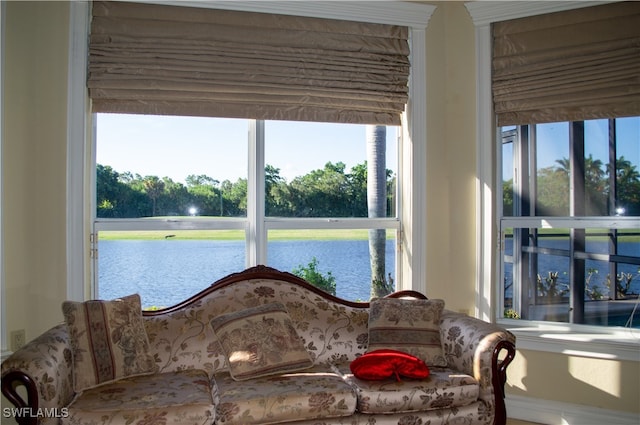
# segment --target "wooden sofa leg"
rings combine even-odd
[[[499,342],[494,350],[492,361],[492,374],[495,402],[495,410],[494,425],[506,425],[507,417],[505,401],[505,392],[504,387],[506,382],[507,376],[506,372],[509,365],[514,359],[516,351],[514,346],[511,342],[505,341]],[[503,359],[499,358],[503,350],[507,352]]]
[[[1,390],[3,395],[15,406],[16,410],[19,414],[15,415],[16,422],[20,425],[37,425],[37,416],[30,412],[38,412],[38,394],[36,384],[30,376],[20,371],[12,371],[7,373],[2,377]],[[21,386],[25,386],[27,394],[27,402],[17,393],[17,388]]]

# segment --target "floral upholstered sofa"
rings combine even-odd
[[[66,320],[25,345],[2,363],[2,392],[17,408],[12,410],[19,424],[130,425],[219,424],[396,424],[400,425],[471,424],[506,424],[506,415],[503,390],[507,367],[515,355],[515,338],[509,331],[471,317],[445,310],[443,300],[429,300],[415,291],[403,291],[366,303],[349,302],[333,297],[291,274],[260,266],[230,275],[178,305],[157,311],[140,311],[140,300],[137,295],[109,301],[65,302],[62,309]],[[357,359],[367,359],[384,350],[404,353],[427,368],[428,376],[417,377],[392,368],[388,376],[357,378],[351,367]],[[388,371],[390,363],[376,365],[375,371]]]

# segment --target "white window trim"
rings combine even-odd
[[[83,283],[90,281],[89,267],[90,261],[88,236],[90,232],[89,210],[86,208],[89,188],[90,151],[87,147],[87,142],[90,138],[90,130],[87,119],[89,112],[87,88],[85,83],[88,51],[89,15],[90,11],[89,2],[82,1],[69,3],[70,11],[67,113],[67,175],[66,179],[67,207],[66,212],[67,234],[66,254],[67,262],[67,300],[83,301],[89,294],[89,286]]]
[[[397,1],[381,2],[319,2],[311,1],[301,2],[279,1],[268,2],[236,1],[219,2],[211,1],[166,1],[160,3],[186,6],[230,9],[404,25],[410,28],[410,45],[412,61],[409,89],[409,104],[403,118],[403,146],[399,156],[402,172],[398,178],[408,182],[426,181],[426,155],[426,27],[436,6]],[[92,153],[88,143],[91,139],[90,117],[86,87],[86,65],[90,12],[89,1],[70,2],[70,36],[68,106],[67,201],[67,298],[77,300],[87,299],[92,296],[90,251],[91,247],[89,239],[92,217]],[[421,260],[426,252],[425,214],[426,208],[426,197],[418,184],[406,184],[399,195],[403,201],[401,221],[406,225],[401,233],[402,255],[400,267],[397,272],[402,273],[402,289],[413,289],[426,292],[426,271]],[[255,252],[249,251],[253,261],[264,257],[263,247],[256,247]],[[253,232],[267,229],[248,229]]]
[[[0,323],[2,324],[0,327],[0,359],[4,359],[10,352],[7,341],[5,319],[6,314],[5,293],[4,264],[4,247],[2,211],[3,188],[2,181],[2,160],[4,125],[3,127],[4,105],[4,54],[5,50],[4,45],[4,33],[6,26],[5,22],[6,8],[6,2],[1,2],[0,5]]]
[[[501,169],[497,147],[498,136],[493,109],[491,90],[491,23],[505,20],[609,3],[611,1],[586,1],[532,2],[506,1],[502,2],[470,2],[465,4],[473,20],[476,30],[477,141],[477,188],[476,195],[477,243],[476,316],[484,320],[495,321],[507,327],[516,335],[519,349],[525,349],[574,355],[586,357],[640,361],[640,331],[627,329],[556,323],[512,320],[496,318],[496,308],[499,304],[498,284],[500,264],[499,216],[495,212],[502,196],[501,192],[500,175],[495,171]]]

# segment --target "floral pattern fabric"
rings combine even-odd
[[[440,332],[440,317],[444,307],[444,300],[405,299],[401,298],[381,298],[372,301],[368,325],[369,339],[368,352],[380,349],[393,349],[405,352],[421,359],[429,366],[447,366],[447,362],[443,355]]]
[[[300,339],[284,306],[280,303],[270,303],[216,317],[210,322],[224,350],[231,375],[236,380],[245,380],[265,376],[276,375],[301,370],[311,367],[313,363]]]
[[[210,380],[205,372],[197,370],[186,370],[186,371],[156,374],[127,378],[86,390],[69,405],[69,416],[62,418],[62,425],[114,425],[118,424],[145,425],[200,425],[213,423],[215,415],[210,388]]]
[[[515,344],[516,338],[512,333],[493,324],[475,319],[469,316],[453,312],[445,311],[442,317],[440,332],[442,339],[444,353],[450,368],[472,376],[478,381],[480,390],[480,398],[487,401],[493,409],[494,399],[494,392],[492,384],[492,359],[494,351],[500,341],[507,341]]]
[[[8,358],[2,364],[1,371],[3,378],[8,372],[19,371],[24,372],[32,378],[37,385],[38,395],[38,407],[51,409],[60,408],[68,405],[74,397],[73,382],[73,362],[68,330],[66,324],[60,324],[50,329],[25,345]],[[39,424],[44,425],[58,424],[58,418],[42,418]]]
[[[467,382],[470,377],[477,382],[478,399],[470,404],[416,412],[378,413],[361,413],[356,410],[356,390],[343,380],[341,386],[335,375],[327,376],[327,366],[335,364],[347,365],[368,350],[369,305],[347,306],[327,299],[315,292],[283,280],[255,279],[241,281],[216,289],[204,297],[177,309],[143,317],[151,354],[157,370],[156,374],[123,379],[125,384],[130,380],[138,383],[134,395],[118,381],[77,394],[73,390],[73,366],[70,336],[66,324],[54,327],[27,344],[2,363],[2,377],[13,371],[22,371],[32,378],[38,390],[38,407],[49,408],[75,407],[73,418],[66,423],[96,425],[120,423],[130,425],[170,425],[184,423],[213,424],[242,423],[242,414],[232,407],[246,402],[242,410],[257,418],[275,412],[289,419],[293,425],[330,424],[397,425],[492,424],[495,413],[491,363],[494,349],[503,341],[515,342],[515,336],[498,326],[445,310],[441,314],[440,333],[443,352],[448,368],[466,376],[461,382],[470,398],[474,397]],[[289,391],[279,377],[268,377],[236,383],[229,375],[224,352],[210,325],[211,320],[223,314],[279,301],[285,306],[296,330],[315,365],[312,369],[298,373],[292,388],[304,387],[307,392],[315,384],[318,396],[307,398],[306,410],[316,409],[315,416],[297,416],[283,404],[277,409],[276,393]],[[144,389],[145,383],[174,393],[170,396],[177,404],[165,409],[144,409],[125,418],[115,411],[98,417],[90,412],[78,409],[94,391],[119,403],[136,396],[143,403],[155,404],[154,391]],[[192,388],[209,388],[211,401],[204,400],[194,410],[186,400],[194,391],[185,391],[185,375]],[[263,396],[273,404],[257,410],[254,403],[258,398],[243,398],[242,394]],[[59,418],[40,418],[39,425],[59,424]],[[445,390],[444,385],[434,390],[435,398],[453,390]],[[275,379],[268,391],[257,383]],[[335,388],[340,388],[340,396],[331,401],[327,394],[338,394]],[[447,405],[450,398],[444,395],[440,399]],[[463,394],[457,394],[456,398],[461,405]],[[161,379],[163,384],[150,384],[157,379]],[[390,394],[385,396],[388,401],[395,397]],[[223,398],[231,405],[219,403]],[[147,416],[153,410],[157,416]],[[374,408],[370,400],[368,409]]]
[[[340,365],[335,367],[344,376],[346,381],[355,389],[358,395],[358,411],[362,413],[378,414],[422,411],[446,408],[458,408],[477,401],[479,392],[478,382],[470,376],[445,368],[431,368],[429,377],[425,379],[405,379],[398,381],[392,377],[387,379],[375,381],[357,379],[350,371],[348,365]]]
[[[223,372],[215,376],[214,398],[217,408],[217,423],[227,425],[237,425],[268,424],[310,419],[314,420],[352,415],[356,408],[356,395],[353,389],[338,375],[329,371],[323,365],[308,371],[254,379],[240,382],[236,381],[227,373]]]
[[[347,306],[331,302],[317,293],[284,281],[260,279],[237,282],[214,292],[186,308],[144,318],[152,354],[160,371],[172,371],[188,368],[202,368],[212,375],[221,370],[228,370],[224,353],[210,325],[212,319],[224,314],[274,302],[283,303],[314,364],[351,361],[364,352],[368,342],[368,306],[364,303],[362,308]]]
[[[153,359],[148,353],[149,343],[142,319],[141,301],[138,293],[122,298],[108,301],[94,300],[83,302],[65,301],[62,306],[63,312],[70,334],[74,366],[74,389],[78,392],[94,386],[128,376],[154,372],[155,366]]]
[[[328,420],[307,420],[292,422],[288,425],[455,425],[491,425],[493,422],[493,417],[488,410],[485,402],[477,402],[458,408],[448,408],[419,412],[387,414],[367,414],[357,413],[348,417],[332,418]]]

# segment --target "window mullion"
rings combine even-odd
[[[535,143],[531,142],[535,140],[535,128],[528,126],[519,126],[518,134],[515,152],[516,156],[514,163],[515,168],[514,173],[517,183],[514,187],[514,204],[516,208],[515,216],[530,216],[535,209],[536,187],[535,172],[536,168],[535,159]],[[514,288],[513,295],[514,304],[524,316],[528,318],[529,298],[530,294],[535,294],[535,274],[531,274],[532,266],[537,260],[535,255],[526,250],[532,241],[529,228],[514,228],[514,243],[513,247],[514,259],[514,276],[518,276],[521,283],[518,288]],[[535,233],[535,228],[530,230]]]
[[[253,120],[249,122],[249,155],[247,193],[247,216],[248,220],[247,235],[247,267],[254,266],[260,264],[266,264],[266,249],[267,243],[266,239],[265,216],[265,129],[265,122],[262,120]]]
[[[617,185],[616,175],[617,169],[616,162],[617,156],[616,133],[616,123],[615,119],[608,119],[608,146],[609,158],[608,171],[609,177],[608,215],[612,215],[616,211]],[[609,286],[609,297],[614,300],[618,299],[615,281],[618,274],[618,262],[609,262],[609,276],[614,277],[610,280],[615,283]],[[614,255],[618,253],[618,240],[617,229],[611,229],[609,241],[609,253]]]
[[[306,218],[294,217],[269,217],[264,219],[265,226],[267,230],[278,229],[370,229],[400,229],[400,221],[396,218],[347,218],[333,217],[329,218],[319,217]]]
[[[570,130],[570,217],[585,216],[585,168],[584,121],[571,122]],[[585,252],[585,229],[571,228],[570,261],[570,296],[569,315],[571,323],[584,323],[585,271],[585,260],[576,258],[575,252]]]
[[[616,129],[616,123],[615,119],[608,119],[608,125],[609,129],[608,136],[608,148],[609,162],[608,167],[609,177],[608,175],[609,183],[608,210],[608,215],[612,215],[616,213],[617,185],[616,172],[617,174],[617,160]]]

